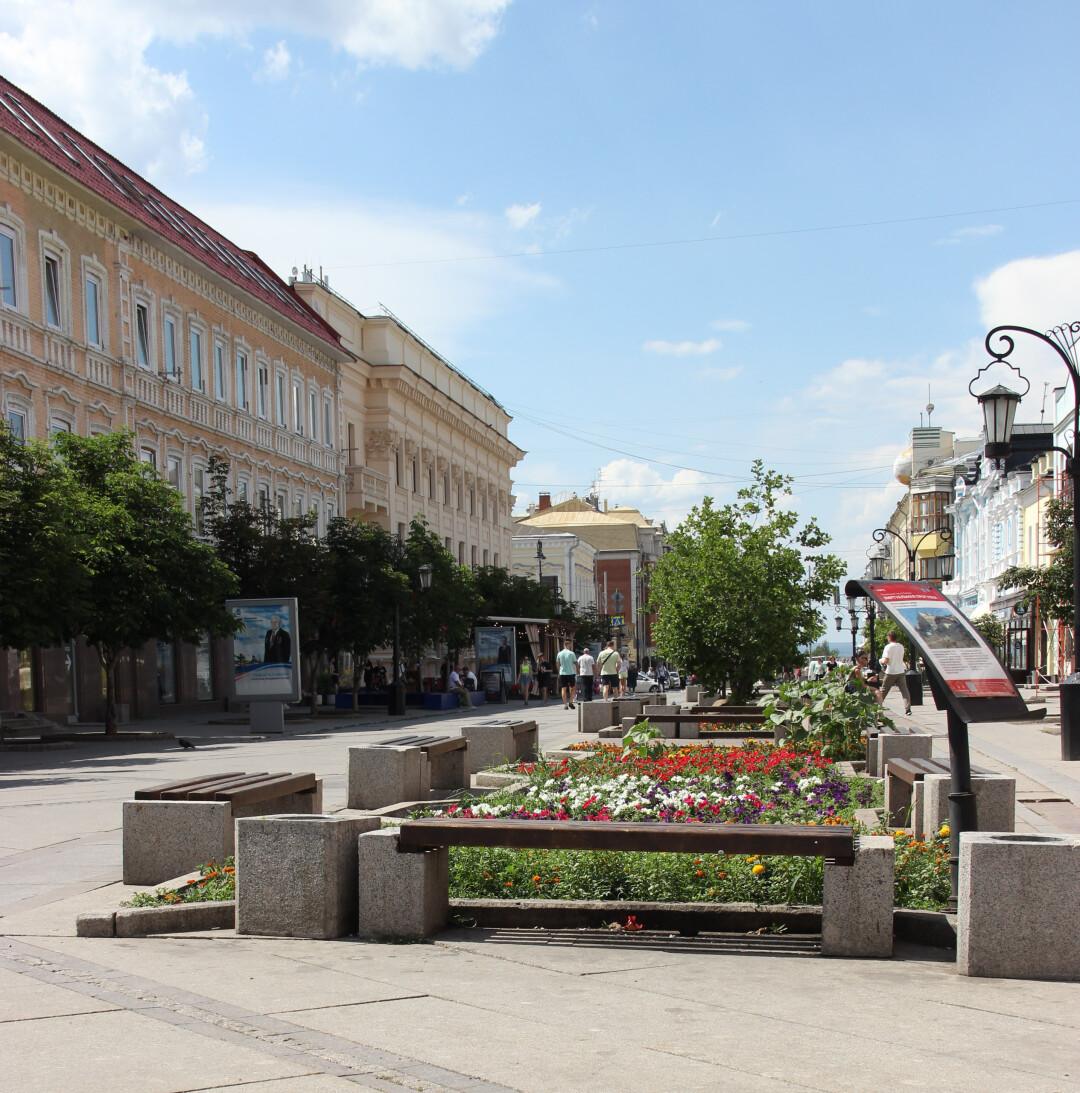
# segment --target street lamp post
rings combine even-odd
[[[869,663],[872,670],[876,672],[880,670],[880,663],[877,657],[876,650],[875,624],[876,620],[876,604],[872,597],[867,597],[865,602],[868,623],[870,650]],[[888,556],[888,551],[883,542],[875,549],[868,551],[870,576],[872,581],[879,581],[884,579]]]
[[[538,570],[538,583],[543,584],[542,564],[546,557],[543,551],[542,541],[539,539],[537,540],[536,555]]]
[[[937,534],[940,542],[951,542],[952,532],[948,526],[929,530],[921,536],[913,548],[899,533],[888,527],[878,528],[873,531],[872,536],[876,543],[883,544],[886,535],[891,536],[903,546],[908,556],[908,581],[916,581],[916,562],[919,548],[930,535]],[[952,580],[955,554],[940,555],[936,554],[932,556],[941,559],[941,581],[947,582]],[[882,578],[884,573],[882,567]]]
[[[1015,348],[1014,333],[1030,336],[1050,347],[1066,366],[1073,386],[1073,450],[1054,445],[1050,448],[1064,457],[1066,474],[1072,483],[1073,506],[1073,674],[1059,685],[1062,727],[1061,744],[1063,760],[1080,760],[1080,668],[1077,645],[1080,634],[1080,528],[1080,507],[1077,503],[1077,481],[1080,467],[1080,320],[1060,325],[1044,333],[1023,326],[1003,325],[994,328],[986,335],[985,348],[992,359],[979,371],[969,385],[969,390],[982,406],[986,431],[985,456],[989,459],[1004,459],[1014,451],[1046,451],[1046,445],[1031,446],[1013,442],[1012,434],[1016,410],[1022,398],[1030,389],[1030,383],[1017,366],[1007,359]],[[1020,394],[1000,384],[976,396],[973,387],[983,372],[997,364],[1005,364],[1025,383],[1025,390]]]
[[[393,658],[392,679],[388,691],[387,715],[403,715],[406,711],[406,687],[400,673],[401,646],[400,639],[400,601],[395,596],[394,607]],[[430,589],[433,571],[433,566],[426,564],[419,567],[421,589],[424,593]]]
[[[850,628],[852,636],[852,660],[854,661],[857,655],[856,640],[859,627],[857,608],[857,599],[853,596],[848,596],[847,599],[850,622]]]

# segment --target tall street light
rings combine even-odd
[[[872,597],[867,597],[865,602],[869,634],[870,653],[869,660],[870,668],[874,671],[880,671],[880,663],[877,657],[876,650],[875,625],[876,621],[876,604]],[[880,581],[884,579],[888,558],[888,549],[882,542],[877,548],[873,548],[868,552],[870,577],[874,581]]]
[[[1014,452],[1047,451],[1046,444],[1024,443],[1024,437],[1014,443],[1012,434],[1017,407],[1022,398],[1030,389],[1030,383],[1017,366],[1007,359],[1015,348],[1014,333],[1029,336],[1052,348],[1067,368],[1072,383],[1074,400],[1073,417],[1073,451],[1054,445],[1049,448],[1064,456],[1066,474],[1071,481],[1073,506],[1073,673],[1060,684],[1062,760],[1080,760],[1080,668],[1077,645],[1080,634],[1080,529],[1080,507],[1077,503],[1077,483],[1080,461],[1080,320],[1054,327],[1045,334],[1024,326],[1002,325],[990,330],[985,340],[985,347],[991,359],[976,375],[969,385],[969,391],[982,406],[986,431],[985,456],[989,459],[1004,459]],[[1022,393],[999,384],[979,394],[972,389],[984,371],[998,364],[1005,364],[1025,386]]]
[[[902,545],[908,556],[908,581],[917,580],[916,565],[919,549],[924,541],[932,534],[937,534],[939,542],[951,542],[952,530],[948,526],[929,530],[920,537],[914,546],[909,545],[905,538],[891,528],[886,527],[875,529],[871,535],[877,543],[884,545],[885,536],[891,536]],[[933,577],[929,579],[939,579],[943,582],[952,581],[955,557],[952,553],[941,555],[935,553],[931,558],[940,559],[940,577]],[[881,573],[884,579],[884,566]]]
[[[538,569],[538,583],[542,584],[543,582],[542,564],[546,557],[543,551],[542,541],[539,538],[537,541],[536,552],[535,556],[537,561]]]
[[[394,620],[392,681],[389,686],[387,711],[389,715],[403,715],[406,711],[406,690],[405,683],[400,674],[401,645],[400,638],[400,600],[395,596],[394,605]],[[419,567],[419,576],[422,593],[428,591],[431,587],[433,568],[429,563]]]

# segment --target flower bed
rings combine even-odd
[[[692,746],[669,749],[652,758],[609,745],[590,745],[592,755],[518,767],[530,786],[452,805],[444,814],[462,817],[651,822],[853,824],[856,809],[880,805],[881,785],[864,779],[843,777],[817,744],[781,745],[754,742],[738,748]],[[822,859],[813,858],[560,851],[454,847],[450,855],[451,895],[457,898],[531,898],[687,902],[820,903],[823,879]],[[941,837],[923,841],[897,842],[897,904],[902,906],[939,907],[948,897],[947,849]]]
[[[235,899],[235,874],[234,859],[230,855],[220,867],[215,863],[208,863],[198,867],[198,876],[174,891],[159,886],[153,893],[145,892],[136,893],[131,900],[121,902],[122,907],[144,907],[165,906],[189,903],[229,901]]]

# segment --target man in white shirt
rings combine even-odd
[[[906,667],[904,646],[900,644],[898,635],[894,630],[887,634],[888,641],[882,653],[881,659],[884,675],[880,701],[884,704],[884,698],[892,687],[897,687],[905,700],[905,714],[911,715],[911,700],[905,677]]]
[[[580,682],[579,692],[579,701],[591,701],[593,694],[593,689],[595,661],[588,649],[587,647],[578,659],[578,674]]]
[[[466,708],[471,708],[472,704],[469,691],[464,687],[459,673],[459,669],[456,667],[451,670],[449,678],[449,691],[457,695],[459,699],[459,706]]]

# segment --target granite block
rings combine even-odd
[[[971,782],[976,801],[976,830],[980,832],[1011,832],[1015,830],[1015,778],[997,774],[985,776],[973,775]],[[927,775],[924,781],[920,827],[925,832],[934,832],[949,821],[949,803],[948,798],[951,786],[951,777],[943,775]]]
[[[842,866],[826,862],[824,869],[824,880],[821,955],[882,958],[891,957],[893,940],[894,840],[888,836],[860,836],[857,841],[854,866]]]
[[[918,781],[912,788],[911,813],[911,825],[913,833],[916,837],[921,839],[925,834],[925,828],[923,819],[924,809],[925,785],[924,781]]]
[[[1080,835],[1058,835],[963,832],[960,837],[957,931],[957,971],[963,976],[1080,981],[1080,933],[1074,927],[1076,909],[1080,902]]]
[[[595,699],[589,703],[577,703],[578,725],[578,732],[583,733],[594,733],[618,723],[618,704],[609,700]]]
[[[882,733],[871,742],[874,753],[873,773],[875,777],[884,777],[887,762],[892,759],[931,758],[933,739],[929,734],[900,734]]]
[[[618,699],[617,706],[616,716],[619,721],[629,716],[639,720],[642,715],[645,702],[644,698],[629,698],[626,697]]]
[[[76,922],[76,937],[116,937],[115,924],[116,912],[91,912],[77,915]]]
[[[468,742],[465,740],[464,746],[451,750],[427,755],[430,787],[434,790],[469,788],[471,771]]]
[[[688,684],[685,688],[685,699],[688,704],[692,705],[697,703],[702,692],[700,685]]]
[[[233,816],[229,802],[203,801],[124,801],[123,806],[123,882],[129,885],[154,885],[173,878],[202,864],[214,861],[220,862],[234,852]]]
[[[236,933],[329,940],[355,932],[357,916],[357,839],[361,833],[381,826],[378,817],[340,817],[329,815],[281,815],[236,820]]]
[[[492,767],[535,759],[538,747],[538,734],[535,720],[513,719],[508,718],[482,722],[468,723],[461,726],[462,735],[468,740],[471,770],[474,774]]]
[[[427,799],[430,789],[430,776],[427,758],[418,747],[393,747],[373,745],[361,745],[349,747],[347,804],[350,809],[368,810],[377,809],[400,802]]]
[[[391,828],[360,835],[358,842],[358,932],[361,937],[386,937],[407,938],[430,937],[445,929],[449,907],[449,884],[448,851],[445,847],[418,853],[400,853],[397,848],[397,832]]]

